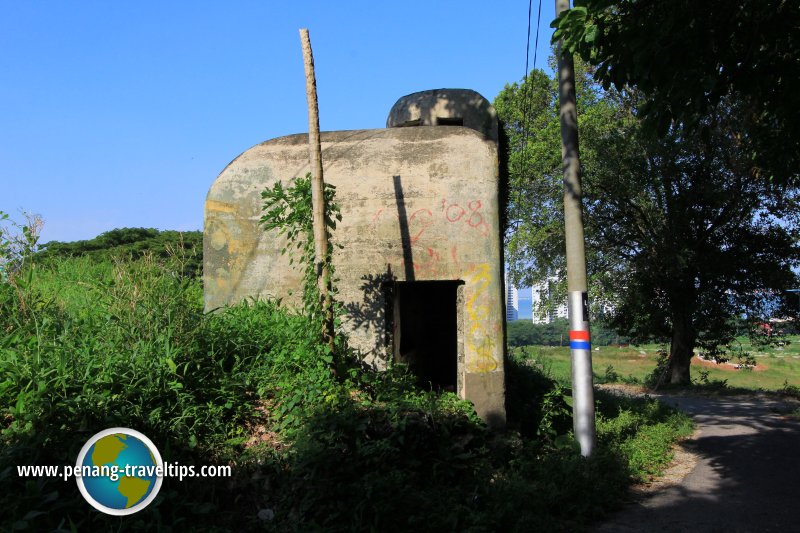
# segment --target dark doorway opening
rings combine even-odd
[[[407,363],[419,380],[422,386],[445,390],[455,391],[457,383],[458,353],[458,289],[463,281],[416,281],[412,282],[396,282],[394,293],[394,352],[397,360]]]

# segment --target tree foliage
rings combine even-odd
[[[171,230],[162,231],[151,228],[117,228],[101,234],[93,239],[68,242],[50,241],[41,246],[37,259],[41,261],[56,260],[60,258],[86,256],[102,261],[115,257],[122,259],[137,259],[149,254],[157,258],[165,259],[176,256],[182,264],[183,274],[192,277],[199,276],[202,272],[202,259],[203,233],[199,231],[182,232]]]
[[[507,342],[509,347],[516,347],[536,345],[553,346],[565,346],[569,344],[569,322],[565,319],[557,319],[550,323],[544,324],[535,324],[528,320],[520,320],[509,322],[507,329]],[[613,344],[628,343],[629,339],[620,336],[610,329],[601,321],[592,322],[592,344],[598,346],[605,346]]]
[[[750,155],[740,136],[741,106],[737,99],[724,98],[706,115],[698,119],[699,129],[675,122],[660,136],[643,125],[640,115],[643,96],[637,91],[602,90],[593,80],[591,70],[578,63],[580,125],[587,253],[593,299],[612,301],[617,309],[612,323],[620,332],[639,340],[670,340],[670,381],[680,383],[689,382],[689,361],[697,343],[712,347],[723,345],[731,339],[730,317],[746,310],[756,310],[764,293],[788,288],[795,280],[790,268],[800,258],[792,231],[796,224],[795,191],[787,186],[778,187],[763,180],[750,179]],[[563,218],[560,153],[551,146],[558,142],[555,82],[536,72],[525,83],[507,86],[495,102],[511,141],[510,166],[512,229],[507,238],[513,278],[531,282],[559,272],[563,264]],[[549,97],[533,101],[525,95],[549,92]]]
[[[740,103],[740,120],[736,130],[751,160],[749,171],[752,176],[782,182],[797,180],[800,145],[800,2],[792,0],[616,0],[575,0],[575,7],[563,13],[551,25],[556,28],[553,40],[562,39],[566,47],[596,67],[595,77],[606,88],[634,87],[648,95],[640,110],[662,135],[674,121],[707,133],[708,124],[703,120],[728,98]]]
[[[507,140],[508,193],[506,245],[507,258],[515,284],[528,287],[557,274],[564,269],[563,244],[563,209],[561,177],[560,130],[556,106],[556,82],[540,70],[533,70],[525,82],[507,85],[494,101],[494,105],[502,122]],[[582,90],[578,98],[579,112],[585,110],[584,103],[591,100],[591,95]]]
[[[290,265],[296,261],[303,269],[303,307],[306,315],[323,332],[323,337],[330,334],[333,338],[333,331],[328,333],[324,324],[328,313],[334,314],[340,309],[334,299],[336,294],[335,279],[335,270],[332,259],[333,246],[329,247],[327,255],[320,263],[315,256],[315,238],[313,225],[312,182],[311,172],[303,178],[294,178],[286,188],[279,180],[270,188],[266,188],[261,194],[263,201],[262,209],[264,213],[259,222],[265,231],[274,231],[285,239],[285,246],[281,249],[281,254],[288,254]],[[336,187],[330,184],[324,184],[324,228],[330,240],[332,231],[336,229],[336,223],[342,220],[341,210],[335,201]],[[337,369],[342,370],[344,346],[340,338],[339,347],[332,343],[330,347],[334,352],[327,356]],[[325,309],[326,302],[320,289],[319,279],[322,274],[321,262],[325,264],[328,273],[327,290],[331,298],[328,303],[332,309]]]

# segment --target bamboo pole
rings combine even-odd
[[[308,29],[299,29],[303,54],[306,83],[306,91],[308,106],[309,138],[309,153],[311,165],[312,219],[313,227],[315,259],[319,289],[322,300],[322,307],[324,315],[323,340],[330,348],[333,354],[334,342],[334,326],[333,313],[330,290],[330,274],[327,262],[329,247],[325,216],[325,207],[324,188],[316,82],[313,57]]]

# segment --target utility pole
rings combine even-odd
[[[564,50],[560,41],[557,49],[558,61],[559,91],[563,170],[567,276],[573,399],[573,428],[583,456],[591,456],[595,443],[595,417],[588,304],[582,211],[574,64],[572,54]],[[556,16],[570,8],[570,0],[555,0]]]
[[[303,53],[308,107],[309,135],[309,154],[311,163],[312,221],[313,226],[315,259],[319,289],[322,300],[322,307],[324,324],[322,334],[323,340],[329,347],[333,355],[334,343],[334,322],[330,291],[330,274],[327,262],[329,247],[325,217],[325,205],[318,106],[313,56],[308,29],[299,29]]]

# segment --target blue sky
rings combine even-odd
[[[530,320],[532,317],[532,312],[531,291],[530,287],[525,289],[519,289],[519,319],[526,319]]]
[[[43,215],[45,222],[42,241],[86,239],[116,227],[150,227],[185,230],[202,228],[203,201],[210,184],[229,161],[252,145],[277,136],[307,131],[304,79],[298,28],[309,27],[316,61],[322,130],[383,128],[387,112],[398,97],[420,90],[442,87],[472,88],[492,100],[505,84],[524,76],[528,2],[504,2],[491,7],[484,2],[266,2],[113,2],[84,0],[80,2],[5,2],[0,5],[0,209],[18,217],[20,208]],[[548,53],[553,1],[544,1],[537,65],[544,66]]]
[[[490,100],[507,84],[524,76],[528,2],[518,1],[500,3],[413,1],[399,3],[298,1],[224,2],[114,2],[85,0],[80,2],[3,2],[0,11],[0,209],[18,218],[21,209],[40,214],[46,220],[41,241],[87,239],[116,227],[149,227],[185,230],[202,229],[204,198],[211,183],[228,162],[253,145],[274,137],[307,131],[307,114],[299,27],[309,27],[316,64],[322,130],[382,128],[389,109],[399,96],[425,89],[444,87],[475,89]],[[546,66],[554,1],[544,0],[537,66]],[[538,2],[534,2],[532,44]]]

